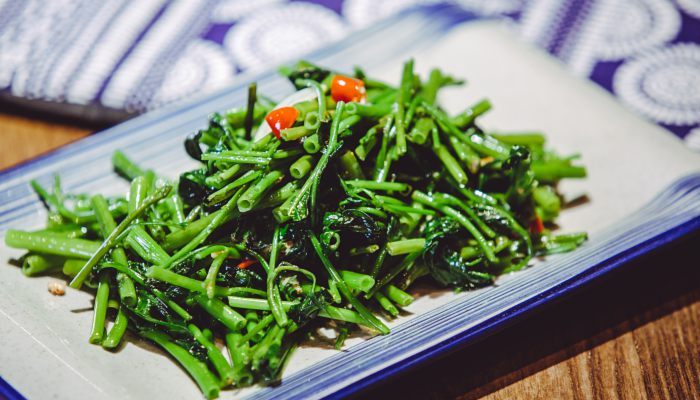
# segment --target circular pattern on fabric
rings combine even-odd
[[[495,15],[511,13],[521,10],[523,7],[524,0],[453,0],[454,3],[461,6],[465,9],[470,11],[484,15]]]
[[[439,0],[386,0],[382,1],[370,0],[345,0],[343,4],[342,13],[345,18],[353,27],[358,28],[367,26],[375,22],[395,14],[405,9],[415,6],[422,5],[435,4]]]
[[[343,36],[346,31],[345,25],[338,15],[322,6],[306,3],[292,3],[281,6],[277,6],[266,11],[255,14],[235,25],[228,31],[223,43],[242,68],[256,68],[290,59],[310,51],[323,44]]]
[[[235,22],[254,12],[259,10],[262,8],[284,2],[286,0],[222,0],[213,9],[210,16],[210,20],[215,23],[230,23]]]
[[[345,0],[342,12],[345,18],[355,27],[362,27],[367,26],[377,21],[397,13],[403,10],[414,6],[435,4],[441,2],[440,0],[387,0],[383,1],[369,0]],[[494,15],[510,13],[518,11],[523,7],[524,0],[453,0],[445,2],[457,5],[468,11],[483,15]]]
[[[681,27],[681,19],[679,13],[673,4],[667,0],[625,0],[619,2],[615,8],[615,12],[609,18],[610,22],[601,36],[601,41],[597,47],[597,54],[601,60],[617,60],[625,58],[664,44],[675,38]]]
[[[204,40],[192,41],[183,52],[176,63],[168,71],[158,91],[148,106],[149,110],[186,97],[190,95],[204,93],[223,86],[233,78],[234,72],[233,64],[221,47],[213,42]]]
[[[699,128],[695,128],[690,131],[684,138],[684,140],[687,146],[692,149],[696,151],[700,151],[700,126]]]
[[[688,14],[696,18],[700,19],[700,0],[676,0],[681,9]]]
[[[618,70],[614,78],[614,91],[623,101],[642,114],[658,122],[673,125],[689,125],[700,122],[700,46],[693,44],[679,44],[671,47],[656,50],[632,59],[623,64]]]

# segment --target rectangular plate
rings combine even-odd
[[[564,154],[580,152],[589,171],[588,179],[561,184],[566,196],[586,193],[592,201],[563,213],[559,221],[562,231],[588,230],[591,240],[574,253],[551,257],[525,270],[502,277],[492,287],[456,294],[448,290],[416,290],[418,296],[405,315],[389,323],[393,333],[382,337],[351,337],[342,353],[320,344],[305,344],[294,355],[279,387],[222,391],[222,398],[237,396],[259,399],[300,397],[313,398],[348,394],[448,349],[484,337],[515,318],[628,261],[700,227],[700,156],[688,150],[671,134],[633,115],[597,86],[569,75],[556,61],[525,44],[499,22],[471,22],[468,15],[452,7],[430,7],[401,15],[310,56],[310,60],[342,70],[361,64],[371,75],[396,83],[403,60],[415,56],[418,71],[425,74],[433,65],[470,82],[463,88],[445,90],[439,101],[453,113],[483,97],[489,97],[496,107],[483,120],[484,127],[508,131],[540,130],[546,133],[551,146]],[[87,342],[91,316],[91,294],[69,290],[65,297],[53,297],[45,290],[49,278],[28,279],[5,261],[23,253],[0,244],[0,334],[4,341],[0,356],[0,375],[27,397],[82,398],[197,398],[200,394],[195,384],[163,353],[143,341],[131,340],[115,355]],[[257,80],[261,92],[279,99],[292,88],[272,71],[242,77],[239,84],[207,97],[145,115],[95,135],[0,175],[0,235],[9,228],[28,229],[41,228],[47,214],[27,183],[32,178],[48,184],[55,172],[61,175],[66,191],[117,194],[127,190],[127,184],[111,173],[110,154],[119,148],[148,168],[172,178],[194,165],[183,152],[182,139],[205,124],[208,113],[245,104],[247,82]],[[0,385],[0,393],[11,395],[7,386]]]

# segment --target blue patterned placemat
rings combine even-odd
[[[435,3],[435,0],[323,0],[301,1],[279,0],[111,0],[106,2],[89,0],[0,0],[0,99],[44,107],[50,105],[55,111],[83,109],[82,116],[94,119],[106,118],[115,112],[139,113],[226,85],[241,71],[261,68],[302,54],[316,47],[344,37],[383,18],[412,6]],[[559,58],[577,75],[588,77],[616,95],[633,110],[684,138],[690,147],[700,148],[700,0],[479,0],[454,0],[457,4],[478,15],[500,17],[512,21],[524,38]]]

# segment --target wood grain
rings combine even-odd
[[[478,399],[700,399],[700,260],[697,249],[700,235],[695,235],[640,261],[629,264],[600,282],[596,282],[557,304],[510,327],[503,331],[427,365],[423,364],[400,376],[368,389],[356,397],[363,398],[441,399],[445,398]],[[0,168],[5,168],[87,135],[91,129],[60,121],[42,121],[0,112]]]
[[[33,120],[19,115],[0,113],[0,169],[4,169],[79,139],[86,136],[92,131],[88,128],[73,125],[62,122],[39,120]]]

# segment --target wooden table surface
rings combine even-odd
[[[567,298],[489,338],[428,364],[419,366],[405,374],[364,391],[357,398],[396,398],[425,399],[462,398],[514,399],[518,398],[563,399],[619,398],[626,399],[700,399],[700,235],[696,234],[614,272],[601,282],[595,282]],[[33,120],[22,114],[0,112],[0,170],[88,135],[94,129],[56,120]]]

